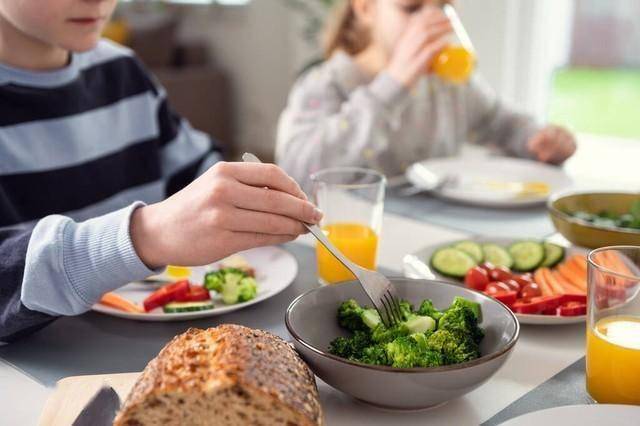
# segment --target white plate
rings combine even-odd
[[[283,290],[291,284],[297,275],[298,267],[295,257],[284,249],[277,247],[263,247],[249,250],[239,253],[251,266],[255,268],[258,287],[257,297],[247,302],[233,305],[224,305],[218,296],[213,297],[215,308],[211,310],[171,314],[165,314],[160,307],[146,314],[125,312],[100,304],[94,305],[92,309],[98,312],[118,317],[143,321],[181,321],[215,316],[230,312],[255,304],[272,297]],[[131,283],[115,291],[119,295],[127,299],[140,304],[150,293],[149,289],[145,288],[146,284]],[[218,263],[206,266],[192,268],[191,282],[202,283],[204,275],[207,271],[219,269]]]
[[[596,404],[592,405],[578,405],[558,407],[532,412],[504,422],[501,426],[529,426],[552,425],[609,426],[625,426],[638,425],[640,422],[640,407],[629,405]]]
[[[414,253],[406,255],[403,259],[403,271],[405,276],[409,278],[426,279],[435,279],[463,285],[461,281],[441,275],[432,269],[429,264],[429,260],[434,252],[440,248],[452,245],[462,240],[457,240],[447,243],[428,246]],[[540,325],[565,325],[585,322],[586,316],[584,315],[580,316],[566,317],[547,315],[515,314],[521,324]],[[492,238],[488,237],[472,237],[465,240],[475,241],[481,243],[495,243],[503,246],[507,246],[518,240],[496,237]],[[563,244],[559,241],[554,239],[553,242],[565,246],[566,256],[577,254],[587,255],[587,251],[574,246]]]
[[[561,168],[529,160],[503,157],[484,157],[480,158],[456,157],[452,158],[433,159],[413,164],[407,169],[406,177],[411,184],[418,188],[423,187],[420,170],[426,168],[440,177],[455,176],[454,183],[434,192],[439,197],[468,204],[493,207],[519,207],[542,204],[546,201],[551,193],[568,188],[572,185],[572,181]],[[530,181],[543,182],[549,185],[550,189],[549,193],[543,196],[519,197],[511,192],[493,189],[486,185],[486,181],[497,182],[523,182]]]

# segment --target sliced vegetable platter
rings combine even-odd
[[[457,283],[482,292],[503,302],[513,310],[521,323],[551,325],[576,323],[585,321],[586,305],[586,251],[566,244],[542,240],[477,237],[428,247],[404,257],[404,270],[406,277],[439,279]]]
[[[174,278],[175,283],[163,286],[159,286],[143,282],[130,283],[119,289],[105,296],[108,303],[110,296],[116,304],[131,303],[133,309],[120,309],[100,303],[93,306],[94,311],[122,318],[144,321],[179,321],[210,317],[227,313],[261,302],[277,294],[289,286],[297,276],[298,266],[295,257],[284,249],[277,247],[263,247],[238,253],[255,272],[256,294],[250,300],[238,303],[229,304],[229,300],[223,300],[223,292],[207,291],[208,298],[200,294],[203,290],[202,285],[207,274],[228,267],[220,263],[191,268],[190,285],[186,290],[182,288],[185,284]],[[151,294],[159,295],[161,299],[163,295],[158,293],[175,293],[180,292],[180,302],[165,303],[161,300],[152,300],[153,305],[148,305]],[[152,277],[155,279],[171,281],[173,279],[165,274]],[[145,300],[150,311],[145,312]]]

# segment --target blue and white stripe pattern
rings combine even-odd
[[[136,255],[128,234],[129,215],[142,202],[156,202],[179,190],[205,169],[220,159],[220,152],[206,135],[194,130],[170,108],[164,91],[148,73],[130,50],[102,40],[93,51],[73,55],[69,65],[62,69],[50,72],[32,72],[0,65],[0,232],[0,253],[12,250],[11,244],[21,244],[14,248],[23,256],[12,256],[12,265],[0,261],[0,340],[13,336],[24,328],[35,326],[28,316],[48,319],[47,315],[75,314],[87,310],[99,295],[131,280],[141,278],[151,273]],[[20,300],[16,302],[16,292],[20,293]]]

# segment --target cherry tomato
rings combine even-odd
[[[520,293],[520,297],[524,299],[530,299],[534,297],[538,297],[542,295],[541,289],[540,288],[537,283],[528,283],[522,287]]]
[[[513,274],[512,279],[516,281],[522,287],[523,287],[533,282],[533,278],[527,275],[521,275]]]
[[[465,285],[469,288],[480,291],[484,291],[486,287],[489,282],[488,274],[486,270],[480,267],[476,266],[468,271],[465,277]]]
[[[495,267],[492,263],[488,262],[485,262],[478,266],[483,269],[489,274]]]
[[[511,279],[513,275],[509,269],[505,267],[501,266],[497,267],[495,267],[490,271],[489,276],[493,281],[505,281]]]
[[[510,292],[512,291],[510,287],[506,284],[504,282],[496,281],[492,281],[486,286],[485,293],[492,296],[497,293]]]
[[[510,287],[511,290],[516,292],[520,292],[521,288],[521,286],[516,280],[512,279],[509,279],[504,281],[505,284]]]

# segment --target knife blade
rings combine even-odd
[[[115,417],[117,411],[120,407],[121,402],[119,396],[112,387],[105,385],[98,391],[83,409],[73,423],[73,426],[111,426]]]

